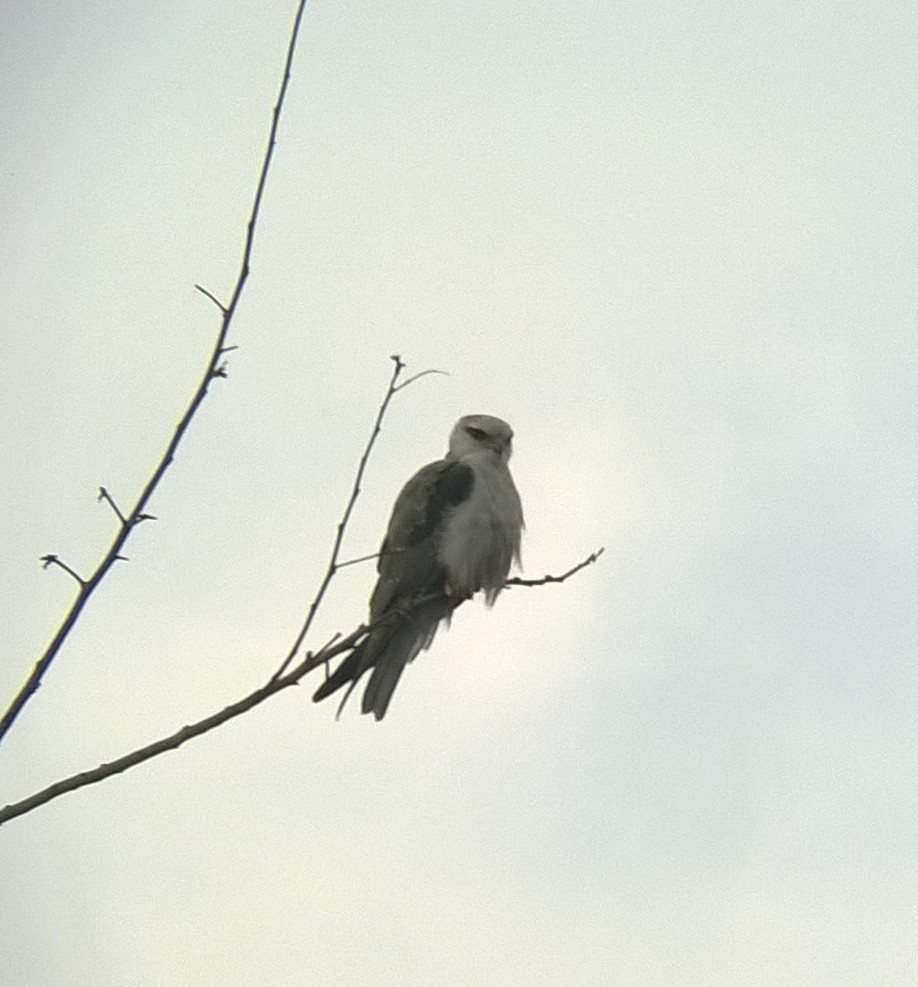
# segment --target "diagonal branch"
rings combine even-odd
[[[291,73],[291,67],[306,0],[299,1],[288,45],[284,72],[273,114],[269,137],[249,218],[240,269],[230,303],[225,307],[217,303],[222,313],[221,326],[205,370],[186,410],[178,424],[171,440],[132,509],[126,516],[116,509],[120,522],[117,532],[106,554],[89,577],[83,580],[51,554],[44,558],[56,563],[79,580],[77,596],[42,656],[0,720],[0,743],[6,735],[25,706],[41,685],[42,680],[96,589],[117,560],[123,558],[122,549],[137,523],[150,517],[144,509],[173,460],[184,435],[207,394],[211,380],[225,376],[225,366],[220,360],[227,350],[226,341],[230,326],[249,273],[254,237],[268,173],[274,150],[280,117]],[[204,292],[211,300],[216,301],[208,292]]]
[[[381,429],[381,424],[392,398],[398,390],[417,379],[424,374],[417,374],[401,385],[396,384],[405,365],[399,355],[393,355],[394,369],[387,391],[378,411],[374,426],[359,463],[353,487],[337,530],[327,570],[318,590],[309,607],[306,619],[289,653],[272,677],[270,682],[274,682],[281,677],[295,657],[310,628],[316,612],[329,585],[339,569],[349,564],[338,561],[344,533],[361,490],[360,486],[368,460]]]
[[[187,741],[206,733],[247,712],[277,693],[298,683],[310,672],[357,646],[375,624],[360,626],[343,639],[337,635],[315,654],[308,652],[301,662],[288,671],[283,671],[290,663],[304,636],[302,630],[284,664],[267,683],[243,698],[219,711],[181,729],[168,736],[111,761],[57,782],[15,803],[8,804],[0,810],[0,825],[37,808],[65,794],[109,778],[168,751],[176,749]],[[550,582],[562,582],[596,560],[602,552],[601,548],[570,570],[558,576],[548,575],[538,580],[509,580],[507,585],[538,586]],[[412,601],[411,608],[423,605],[437,596],[434,594]],[[311,609],[307,624],[315,610]]]
[[[226,376],[225,355],[235,347],[226,344],[229,328],[248,276],[256,226],[275,143],[298,34],[306,0],[299,1],[287,51],[287,57],[256,192],[248,222],[240,269],[232,296],[226,306],[204,288],[196,286],[222,313],[221,327],[201,380],[163,455],[132,509],[125,515],[103,487],[99,498],[108,501],[120,525],[107,554],[86,580],[52,554],[44,557],[45,566],[56,565],[70,574],[79,584],[79,593],[51,643],[0,722],[1,741],[40,683],[92,594],[117,559],[125,558],[120,552],[137,523],[155,517],[144,510],[168,468],[213,379]],[[355,481],[335,537],[329,564],[306,618],[284,662],[264,685],[223,709],[154,742],[107,763],[64,779],[22,800],[0,809],[0,825],[67,793],[111,777],[181,745],[245,713],[277,693],[296,684],[311,671],[359,645],[370,628],[362,625],[345,638],[337,635],[316,653],[308,652],[297,665],[293,665],[327,589],[339,569],[358,560],[338,561],[344,534],[359,493],[364,471],[392,396],[422,376],[440,371],[424,371],[402,382],[398,381],[404,365],[398,356],[391,357],[396,365],[357,470]],[[559,577],[548,575],[539,580],[509,579],[508,585],[535,586],[550,582],[562,582],[597,559],[602,549]],[[414,601],[411,606],[424,604],[423,599]]]
[[[53,784],[29,797],[0,809],[0,825],[26,813],[56,798],[85,786],[102,781],[163,753],[176,749],[187,741],[203,734],[247,712],[271,696],[299,682],[308,672],[355,646],[369,629],[362,625],[346,637],[327,646],[314,655],[308,653],[302,662],[285,675],[273,677],[270,681],[244,698],[201,720],[186,726],[168,736],[121,757]]]
[[[300,648],[328,586],[341,565],[338,558],[345,531],[360,491],[360,484],[386,412],[393,397],[400,388],[396,383],[405,365],[395,354],[393,373],[374,422],[373,430],[361,457],[353,487],[337,530],[328,569],[309,608],[307,616],[285,660],[264,686],[224,709],[157,741],[115,760],[58,782],[17,803],[9,805],[0,811],[0,824],[25,813],[63,794],[105,779],[167,751],[175,749],[188,740],[207,732],[248,711],[279,691],[295,684],[310,671],[354,647],[363,637],[369,628],[362,626],[343,639],[338,634],[315,655],[309,653],[292,671],[287,671]],[[412,380],[424,375],[419,373]]]

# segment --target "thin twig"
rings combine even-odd
[[[225,376],[225,366],[219,362],[226,350],[226,338],[249,273],[254,237],[268,173],[275,145],[280,117],[291,73],[291,67],[306,0],[299,1],[288,45],[284,72],[273,114],[269,137],[249,218],[239,273],[229,305],[225,308],[204,289],[199,289],[222,309],[222,323],[207,365],[196,390],[165,451],[134,506],[120,527],[107,552],[90,577],[84,581],[54,556],[47,556],[80,581],[79,592],[46,650],[0,720],[0,743],[29,700],[39,688],[43,678],[97,587],[117,560],[123,557],[121,550],[139,520],[149,517],[143,510],[172,462],[184,435],[206,395],[211,381],[217,376]]]
[[[337,567],[339,570],[350,566],[377,559],[381,556],[381,552],[374,553],[337,563]]]
[[[373,429],[361,457],[349,498],[337,530],[327,569],[319,588],[309,607],[305,621],[289,653],[269,681],[276,681],[291,664],[308,632],[318,608],[332,579],[342,566],[337,562],[345,530],[360,492],[360,486],[370,454],[381,429],[382,421],[391,400],[398,389],[396,385],[399,377],[405,366],[398,355],[393,355],[394,368],[387,391],[378,410]]]
[[[306,619],[289,653],[269,681],[273,682],[283,675],[295,657],[310,628],[316,612],[333,578],[340,569],[364,560],[376,557],[379,553],[358,559],[339,562],[338,558],[346,528],[361,490],[360,486],[371,452],[380,433],[383,419],[393,396],[408,385],[431,373],[446,373],[438,370],[425,370],[414,375],[402,383],[398,383],[398,379],[405,366],[399,355],[393,355],[389,358],[394,362],[393,373],[386,393],[378,410],[372,431],[360,460],[352,489],[342,517],[338,525],[328,566],[318,591],[309,606]]]
[[[127,520],[114,500],[104,486],[100,486],[97,501],[106,501],[109,505],[123,526],[127,524]]]
[[[449,376],[449,372],[436,369],[427,369],[416,374],[404,381],[394,388],[394,393],[405,388],[419,379],[427,375],[435,374]]]
[[[264,685],[222,710],[183,728],[168,736],[105,764],[62,780],[18,802],[9,804],[0,810],[0,825],[26,813],[54,799],[85,786],[102,781],[163,753],[177,748],[187,741],[203,734],[247,712],[270,697],[291,686],[298,684],[305,675],[358,645],[375,624],[360,626],[344,638],[337,634],[318,652],[307,654],[300,663],[284,674],[277,673]],[[559,576],[548,575],[539,580],[509,580],[507,585],[536,586],[551,582],[562,582],[599,558],[604,549],[599,549],[581,563]],[[411,602],[410,608],[422,606],[439,595],[431,594]],[[389,612],[379,620],[389,620],[393,614]],[[299,643],[290,653],[295,655]],[[288,655],[286,665],[292,661]],[[406,608],[401,612],[408,613],[410,609]],[[297,640],[301,642],[302,632]]]
[[[563,574],[557,576],[548,574],[539,579],[530,580],[517,577],[509,579],[504,583],[505,587],[516,586],[534,587],[551,583],[561,583],[589,565],[594,564],[604,552],[605,548],[601,547],[589,556]]]
[[[198,284],[194,284],[194,288],[207,297],[225,316],[227,312],[227,307],[222,304],[209,290]]]
[[[81,588],[85,586],[85,582],[81,576],[71,567],[65,563],[55,554],[48,554],[40,558],[43,569],[48,569],[51,565],[55,565],[70,575],[78,584]]]

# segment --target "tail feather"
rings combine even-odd
[[[365,673],[373,670],[362,699],[362,713],[373,713],[377,721],[383,718],[404,668],[422,650],[430,646],[442,619],[448,619],[460,601],[445,596],[424,604],[407,614],[394,612],[372,629],[364,642],[345,658],[313,695],[313,701],[318,702],[349,684],[338,710],[339,715],[351,693]]]
[[[410,659],[406,651],[392,648],[374,668],[362,698],[362,713],[372,713],[377,721],[383,718],[394,690],[406,665]]]
[[[353,650],[326,679],[313,695],[313,701],[318,702],[326,698],[353,680],[355,683],[359,675],[358,670],[363,649],[361,645]]]

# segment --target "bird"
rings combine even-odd
[[[456,608],[481,590],[488,606],[492,606],[503,588],[513,563],[520,565],[520,544],[524,521],[520,498],[509,470],[513,432],[505,420],[485,414],[472,414],[461,417],[451,431],[446,456],[421,468],[404,486],[395,502],[377,563],[378,579],[369,604],[369,630],[363,641],[345,658],[316,691],[312,700],[318,702],[347,685],[337,715],[364,674],[371,671],[362,699],[361,710],[382,721],[405,666],[431,645],[441,622],[449,623]]]

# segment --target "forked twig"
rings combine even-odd
[[[370,628],[363,624],[343,639],[338,634],[315,654],[310,652],[291,668],[330,582],[340,568],[375,556],[342,562],[338,560],[345,530],[356,503],[365,469],[391,399],[399,391],[423,376],[443,371],[425,370],[399,383],[399,377],[405,366],[398,356],[391,357],[396,365],[359,464],[349,499],[337,529],[328,568],[289,653],[271,678],[260,688],[227,707],[154,742],[93,769],[71,776],[0,810],[0,825],[67,793],[101,781],[179,746],[245,713],[278,692],[297,684],[305,675],[358,645]],[[42,558],[46,568],[54,564],[73,576],[81,589],[50,645],[0,722],[0,740],[5,735],[31,696],[38,689],[44,675],[96,587],[117,559],[125,558],[120,552],[134,527],[140,522],[155,517],[143,510],[167,470],[186,431],[206,395],[211,379],[227,375],[223,356],[235,347],[226,345],[227,334],[248,275],[255,229],[289,78],[292,60],[306,0],[300,0],[289,42],[283,79],[274,109],[270,135],[249,220],[241,266],[231,300],[226,307],[208,290],[196,285],[197,290],[210,299],[222,313],[221,328],[202,378],[163,456],[131,511],[125,516],[103,487],[99,496],[108,502],[119,521],[119,531],[102,561],[87,580],[53,554]],[[551,582],[562,582],[599,558],[602,548],[564,574],[535,580],[510,579],[506,585],[535,586]]]
[[[174,458],[183,437],[207,393],[212,379],[226,376],[226,369],[220,358],[227,352],[226,338],[249,273],[254,236],[268,172],[273,154],[280,117],[290,77],[292,61],[306,0],[299,1],[288,45],[284,73],[275,106],[267,145],[252,207],[250,212],[240,269],[230,303],[225,307],[209,292],[202,288],[197,288],[215,303],[222,312],[222,322],[208,362],[197,388],[164,453],[130,512],[125,516],[103,488],[100,497],[108,501],[119,519],[119,528],[106,554],[91,575],[84,580],[54,555],[44,556],[45,567],[53,563],[65,570],[78,581],[80,590],[46,650],[0,720],[0,743],[27,703],[39,688],[43,678],[95,590],[117,560],[123,559],[122,549],[137,523],[152,518],[144,509]]]
[[[81,587],[85,587],[85,581],[72,567],[65,563],[56,554],[48,554],[40,558],[43,569],[47,569],[53,565],[57,566],[70,575],[77,583]]]
[[[338,558],[345,531],[361,489],[360,485],[371,453],[381,429],[382,421],[391,400],[396,392],[424,374],[417,374],[404,384],[397,385],[398,378],[405,366],[399,355],[391,355],[394,367],[388,388],[377,414],[372,431],[359,463],[353,486],[341,520],[338,525],[328,566],[325,574],[317,592],[309,607],[305,621],[293,644],[289,653],[268,682],[273,682],[280,678],[294,659],[310,628],[316,612],[332,579],[340,568],[349,563],[339,563]]]
[[[389,357],[394,363],[394,369],[387,391],[379,408],[372,431],[360,460],[350,495],[337,530],[328,566],[318,591],[309,606],[306,619],[288,654],[269,681],[273,682],[281,677],[294,659],[310,628],[316,612],[332,579],[341,568],[377,557],[378,553],[342,562],[338,560],[345,530],[361,490],[361,484],[370,455],[381,430],[382,421],[394,395],[419,379],[431,373],[446,373],[438,370],[426,370],[418,373],[398,384],[398,379],[405,366],[398,354]]]
[[[247,712],[270,697],[291,686],[298,684],[305,675],[358,645],[374,625],[361,625],[343,639],[337,633],[319,652],[306,654],[302,661],[284,674],[275,673],[267,683],[243,698],[219,711],[181,729],[170,735],[105,764],[62,780],[18,802],[10,804],[0,810],[0,825],[26,813],[54,799],[88,785],[102,781],[163,753],[177,748],[186,742],[211,730]],[[551,582],[562,582],[596,560],[603,553],[601,548],[567,572],[557,576],[548,575],[539,580],[509,580],[507,585],[536,586]],[[302,630],[284,665],[289,665],[304,636]],[[411,602],[411,607],[421,606],[437,595],[433,594]],[[390,612],[379,619],[383,620],[391,618]]]

